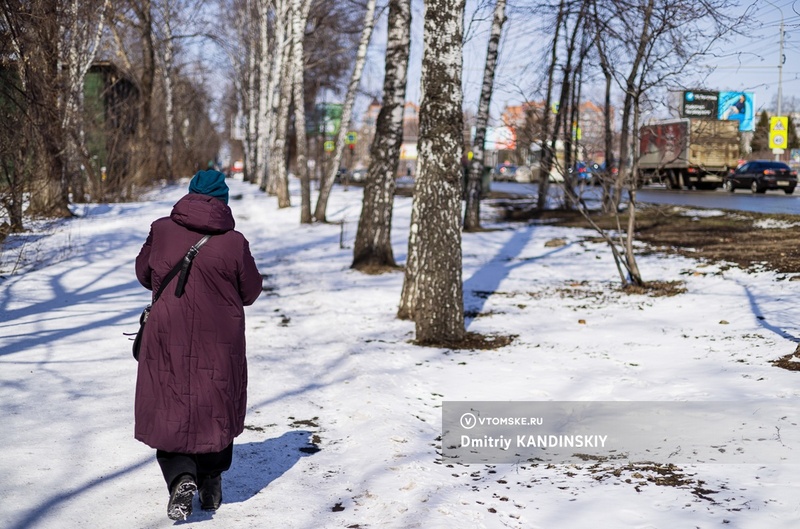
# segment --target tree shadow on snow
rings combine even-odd
[[[524,258],[519,257],[528,243],[537,226],[530,225],[522,229],[517,229],[509,239],[493,258],[473,273],[471,277],[464,282],[463,287],[465,302],[465,323],[467,328],[483,311],[488,298],[497,293],[497,290],[501,283],[514,269],[528,265],[532,262],[543,260],[568,249],[574,244],[571,242],[538,255]]]

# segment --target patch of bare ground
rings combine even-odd
[[[798,346],[794,352],[784,356],[778,359],[770,362],[773,366],[792,371],[800,371],[800,346]]]
[[[562,286],[551,289],[544,289],[540,291],[528,292],[528,296],[535,299],[556,295],[563,299],[569,299],[579,301],[586,300],[591,301],[598,305],[604,305],[615,299],[619,299],[621,294],[630,295],[642,295],[650,297],[671,297],[686,292],[685,282],[679,280],[673,281],[650,281],[641,286],[631,285],[619,286],[615,283],[612,287],[609,283],[600,283],[583,280],[581,281],[568,281]],[[509,296],[509,294],[500,292],[495,294]]]
[[[446,348],[453,350],[490,350],[499,349],[512,343],[517,336],[515,335],[495,335],[493,334],[485,335],[478,333],[468,332],[463,340],[457,341],[419,342],[414,342],[416,345],[428,347]]]
[[[631,463],[621,466],[606,466],[598,464],[588,468],[589,472],[595,480],[600,481],[607,479],[618,479],[634,487],[637,492],[642,492],[642,488],[649,485],[664,486],[687,489],[695,496],[700,499],[715,503],[715,499],[709,496],[719,492],[705,487],[705,482],[686,474],[683,469],[673,464],[637,463]]]
[[[685,283],[682,281],[649,281],[640,286],[630,284],[622,287],[622,291],[629,294],[647,295],[653,297],[670,297],[681,294],[686,292]]]
[[[647,244],[650,252],[681,255],[724,265],[737,265],[744,269],[768,269],[779,273],[800,274],[800,245],[796,244],[800,236],[800,217],[791,215],[766,214],[736,211],[723,211],[718,215],[696,215],[697,208],[657,205],[638,205],[636,213],[637,219],[636,240]],[[533,211],[530,205],[511,200],[499,200],[493,204],[501,210],[504,221],[539,222],[548,224],[592,229],[585,218],[577,211],[559,210]],[[628,217],[626,211],[620,214],[619,225],[614,215],[593,212],[590,217],[604,230],[615,231],[620,226],[626,226]]]

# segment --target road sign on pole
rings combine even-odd
[[[775,154],[780,154],[785,150],[788,144],[788,118],[784,116],[774,116],[770,118],[769,146],[775,153],[775,150],[780,150],[781,152]]]

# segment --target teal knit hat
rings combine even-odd
[[[198,171],[191,180],[189,187],[189,193],[196,193],[211,196],[223,201],[227,205],[229,197],[229,189],[226,183],[224,174],[215,170]]]

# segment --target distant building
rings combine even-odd
[[[417,143],[419,135],[419,106],[410,102],[404,104],[403,115],[403,137],[401,146],[400,159],[396,176],[414,176],[416,172],[417,150]],[[356,166],[365,167],[369,164],[370,150],[376,131],[377,119],[382,106],[378,99],[373,99],[365,114],[360,128],[358,141],[355,152]]]
[[[604,147],[605,143],[604,108],[590,101],[586,101],[580,104],[577,126],[573,126],[573,139],[578,146],[579,158],[601,162],[605,157]],[[513,130],[516,136],[516,156],[523,161],[531,144],[542,140],[541,121],[544,109],[544,101],[526,102],[520,105],[506,107],[501,116],[502,122]],[[611,107],[611,120],[614,121],[614,108]],[[549,124],[552,128],[552,119]],[[552,108],[553,118],[555,113]]]
[[[129,174],[129,167],[131,144],[135,134],[138,116],[136,111],[138,98],[138,90],[133,81],[111,62],[98,62],[92,64],[86,75],[84,83],[84,111],[86,127],[86,138],[87,148],[96,165],[95,169],[98,174],[104,173],[109,179],[118,180]]]

